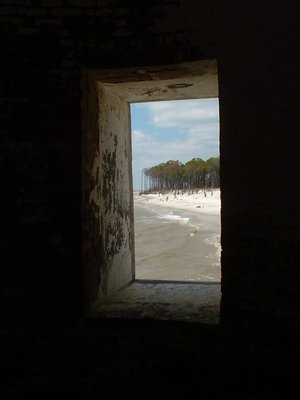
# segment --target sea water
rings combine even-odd
[[[134,215],[135,237],[135,267],[136,279],[143,279],[206,282],[220,282],[221,275],[220,266],[220,255],[221,251],[220,238],[220,216],[214,215],[201,214],[185,210],[181,210],[147,204],[138,194],[134,194]]]

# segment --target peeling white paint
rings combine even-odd
[[[99,172],[100,156],[99,152],[96,152],[93,165],[91,172],[90,172],[94,179],[96,179],[97,176]]]

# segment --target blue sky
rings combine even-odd
[[[199,99],[197,100],[184,100],[131,104],[132,145],[133,155],[133,182],[134,190],[140,189],[141,175],[142,168],[147,168],[169,160],[178,160],[184,163],[195,157],[206,159],[219,155],[219,118],[218,99]]]

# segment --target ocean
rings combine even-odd
[[[220,258],[221,249],[220,240],[220,216],[196,213],[186,210],[181,210],[147,204],[136,192],[134,198],[135,253],[135,269],[136,279],[206,282],[220,282],[221,277]]]

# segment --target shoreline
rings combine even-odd
[[[206,197],[203,191],[194,194],[180,193],[175,197],[174,193],[155,194],[155,193],[139,195],[139,193],[134,193],[135,203],[135,221],[136,279],[152,279],[201,282],[217,282],[221,280],[220,263],[221,248],[220,241],[220,191],[216,190],[212,193],[206,191]]]
[[[176,194],[173,192],[157,193],[143,194],[139,195],[138,192],[134,192],[134,200],[142,204],[160,206],[189,211],[198,214],[206,214],[211,215],[220,216],[221,203],[220,194],[220,189],[214,189],[213,191],[209,190],[200,190],[196,193],[190,194],[187,192]]]

